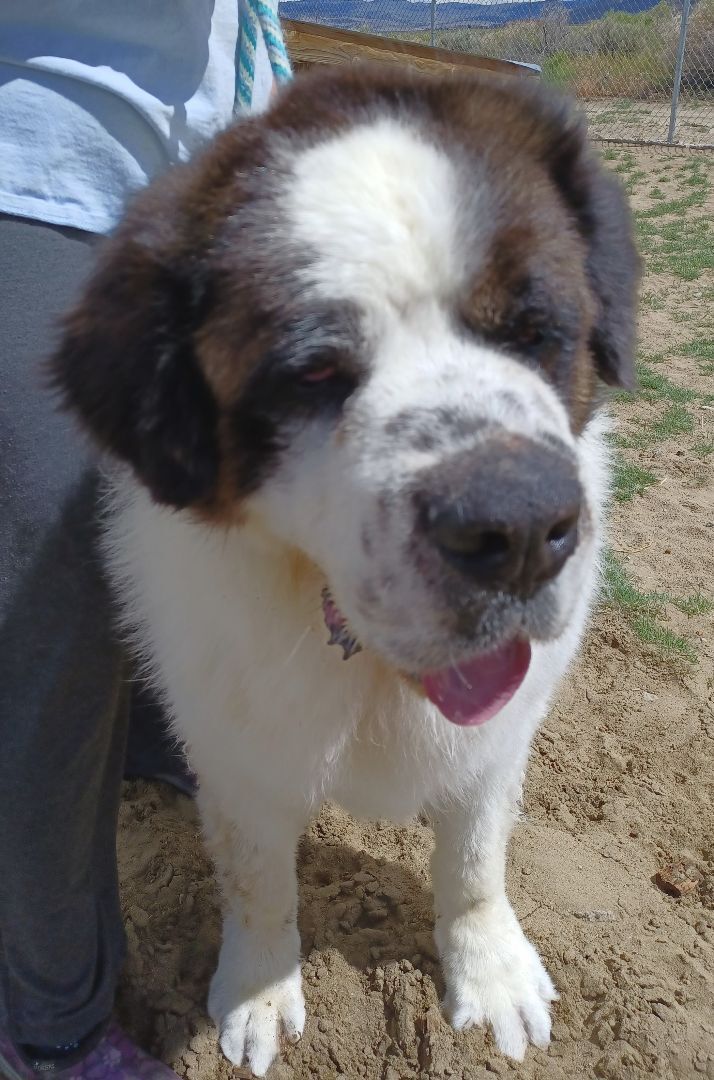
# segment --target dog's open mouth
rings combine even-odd
[[[514,695],[524,680],[530,664],[531,644],[523,638],[515,638],[490,651],[436,671],[431,671],[417,677],[426,695],[450,722],[463,726],[473,726],[485,723],[498,713]],[[324,588],[322,596],[323,614],[330,635],[329,644],[339,644],[343,650],[343,658],[348,659],[362,648],[328,589]]]

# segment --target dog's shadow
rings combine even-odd
[[[308,959],[312,950],[336,949],[356,970],[363,971],[395,961],[407,960],[433,976],[438,970],[433,936],[433,910],[431,890],[427,882],[402,862],[379,856],[332,839],[322,840],[308,832],[301,842],[298,863],[300,883],[299,924],[303,956]]]
[[[216,966],[221,934],[220,904],[213,869],[202,846],[196,807],[184,797],[160,785],[139,781],[125,786],[119,849],[128,949],[127,963],[119,986],[118,1013],[132,1034],[169,1061],[178,1062],[196,1031],[207,1029],[205,1006],[210,979]],[[381,833],[368,826],[369,840],[362,831],[344,838],[342,814],[327,813],[303,837],[298,850],[299,922],[302,958],[307,964],[319,954],[335,950],[360,974],[405,959],[433,978],[440,994],[443,989],[432,937],[433,921],[432,897],[426,870],[430,833],[419,828],[408,839],[412,847],[405,852],[403,831],[385,825]]]

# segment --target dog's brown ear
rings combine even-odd
[[[197,268],[181,259],[166,210],[151,196],[144,206],[137,207],[107,246],[77,308],[65,319],[62,342],[49,364],[52,382],[98,444],[131,466],[158,502],[181,508],[209,498],[218,473],[217,405],[197,361],[192,342],[204,296],[196,278]]]
[[[574,212],[579,229],[588,246],[587,271],[598,307],[590,343],[599,376],[608,384],[632,389],[636,383],[634,363],[637,293],[640,276],[640,261],[634,241],[633,220],[628,200],[618,180],[607,171],[589,144],[584,124],[571,118],[564,131],[554,133],[548,152],[548,163],[552,176]]]

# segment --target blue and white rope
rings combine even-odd
[[[236,85],[235,108],[238,113],[248,113],[252,106],[255,75],[256,52],[261,31],[265,43],[274,79],[279,85],[292,79],[292,71],[277,12],[267,0],[239,0],[239,31],[236,64]]]

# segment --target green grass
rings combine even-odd
[[[645,593],[638,589],[628,572],[612,552],[608,551],[604,554],[603,564],[606,602],[621,609],[630,616],[641,615],[654,619],[664,613],[667,596],[663,593]]]
[[[691,434],[694,429],[694,418],[683,405],[673,404],[654,420],[649,422],[641,420],[636,420],[637,430],[624,434],[616,433],[611,440],[612,445],[621,450],[641,450],[663,441],[674,438],[680,435]]]
[[[633,126],[648,118],[648,114],[646,110],[636,109],[633,102],[615,102],[612,111],[596,114],[596,119],[601,123],[611,120],[615,120],[622,124]]]
[[[688,598],[675,599],[664,593],[643,591],[638,589],[632,577],[612,552],[608,550],[603,557],[604,591],[604,603],[621,611],[637,638],[644,644],[652,647],[666,658],[682,658],[692,663],[697,663],[697,652],[686,639],[674,633],[660,621],[669,601],[687,614],[704,614],[714,609],[714,603],[699,594]]]
[[[714,375],[714,339],[710,338],[700,338],[692,341],[683,346],[679,351],[685,356],[695,358],[698,362],[699,371],[702,375],[709,376]]]
[[[616,389],[608,391],[608,400],[615,403],[629,403],[637,399],[637,390],[632,391],[625,389]]]
[[[623,185],[628,195],[633,196],[637,190],[639,184],[646,176],[645,172],[637,170],[623,176]]]
[[[612,445],[617,448],[623,450],[641,450],[651,446],[655,440],[644,430],[639,430],[626,435],[618,433],[613,436]]]
[[[676,404],[684,404],[694,400],[699,396],[696,391],[676,385],[665,376],[651,367],[646,363],[642,362],[637,365],[637,372],[641,396],[651,402],[667,400]]]
[[[641,299],[644,319],[647,311],[667,311],[673,323],[688,324],[686,344],[655,352],[641,352],[637,363],[639,410],[625,422],[624,433],[612,436],[610,442],[621,452],[614,455],[613,498],[622,504],[644,495],[658,480],[656,473],[621,451],[646,449],[669,439],[703,463],[695,467],[699,476],[708,470],[714,450],[714,441],[695,427],[695,416],[703,405],[714,404],[714,394],[705,394],[672,381],[670,357],[692,358],[702,375],[714,375],[714,343],[710,311],[714,311],[714,288],[702,281],[686,290],[696,304],[687,312],[653,282]],[[649,273],[666,274],[685,282],[693,282],[714,268],[714,225],[704,209],[712,190],[710,162],[700,157],[693,160],[662,163],[655,179],[642,177],[634,152],[612,148],[603,154],[628,191],[647,193],[651,201],[647,209],[635,213],[640,249]],[[676,633],[667,622],[679,612],[690,618],[713,615],[714,599],[700,592],[681,596],[642,589],[633,575],[610,550],[604,558],[604,603],[620,613],[638,641],[664,659],[692,663],[697,662],[696,640]],[[615,403],[637,400],[631,395],[619,393],[612,395]]]
[[[619,159],[619,164],[616,166],[614,171],[619,174],[623,174],[635,170],[637,165],[636,160],[633,154],[629,152],[623,152]]]
[[[664,656],[670,658],[682,658],[692,663],[697,663],[697,652],[686,639],[676,634],[661,624],[646,616],[637,616],[631,622],[632,628],[639,640],[644,644],[654,647]]]
[[[640,299],[642,306],[654,311],[660,311],[665,309],[666,303],[663,298],[652,291],[642,293]]]
[[[710,189],[710,182],[708,177],[700,172],[691,172],[690,174],[681,177],[681,182],[689,187],[701,188],[707,191]]]
[[[714,163],[712,159],[695,157],[680,168],[678,175],[679,182],[688,186],[697,188],[701,188],[707,191],[711,189],[711,182],[709,174]]]
[[[697,188],[685,196],[664,201],[646,210],[639,211],[637,215],[639,220],[643,221],[671,215],[682,217],[686,216],[689,211],[704,204],[709,190],[707,185],[706,189]],[[631,174],[631,178],[640,178],[646,174],[636,172]]]
[[[714,611],[714,601],[700,593],[691,596],[682,598],[673,598],[672,603],[681,611],[689,617],[700,615],[707,615]]]
[[[653,439],[658,442],[676,437],[680,435],[689,434],[694,430],[694,420],[690,413],[681,405],[673,404],[655,421],[650,426]]]
[[[697,280],[706,270],[714,270],[714,231],[710,220],[692,215],[681,220],[661,222],[648,211],[641,211],[635,214],[640,251],[645,256],[649,272],[668,273],[687,281]],[[651,209],[657,210],[665,204]]]
[[[613,497],[620,502],[631,501],[635,495],[642,495],[648,487],[658,482],[655,475],[635,464],[620,457],[614,462],[614,478]]]
[[[714,439],[710,440],[698,440],[691,448],[692,452],[699,458],[703,460],[714,454]]]

